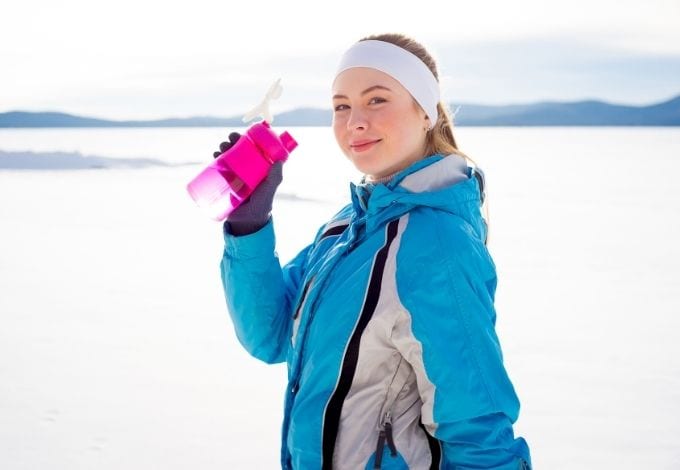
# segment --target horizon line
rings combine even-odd
[[[680,98],[680,91],[666,99],[649,102],[646,104],[628,104],[620,102],[610,101],[599,98],[587,98],[572,100],[549,99],[501,104],[491,104],[475,102],[463,102],[455,103],[451,101],[447,103],[452,109],[464,105],[486,107],[498,107],[527,106],[545,104],[569,104],[595,102],[615,106],[621,106],[635,108],[643,108],[666,103],[674,100]],[[18,109],[13,109],[5,111],[0,111],[0,114],[18,113],[37,114],[62,114],[76,117],[109,121],[112,122],[142,122],[204,118],[217,119],[237,119],[246,113],[227,116],[205,115],[198,114],[179,116],[174,116],[155,118],[134,118],[130,119],[112,118],[101,117],[76,113],[67,111],[53,110],[45,110],[37,111]],[[304,105],[279,111],[274,114],[279,115],[300,110],[304,110],[331,111],[331,107],[324,107],[309,105]]]

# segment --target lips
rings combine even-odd
[[[350,143],[350,148],[356,152],[360,152],[368,150],[381,141],[381,139],[374,139],[370,140],[363,140],[355,141]]]

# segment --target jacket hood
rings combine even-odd
[[[486,224],[481,216],[482,190],[479,179],[473,176],[477,173],[483,176],[479,169],[468,167],[465,159],[457,155],[433,155],[417,162],[402,171],[385,184],[351,184],[353,205],[355,217],[366,218],[366,225],[368,232],[387,221],[396,218],[417,207],[422,206],[451,213],[462,218],[471,225],[481,240],[486,239]]]

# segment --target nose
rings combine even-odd
[[[347,122],[347,126],[348,130],[365,130],[368,126],[368,120],[365,113],[361,109],[351,108],[351,113],[349,118]]]

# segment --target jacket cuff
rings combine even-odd
[[[273,226],[273,221],[270,217],[269,222],[257,231],[250,234],[238,236],[229,233],[227,224],[225,223],[224,228],[225,254],[231,258],[245,259],[254,258],[261,256],[268,256],[275,251],[275,236]]]

